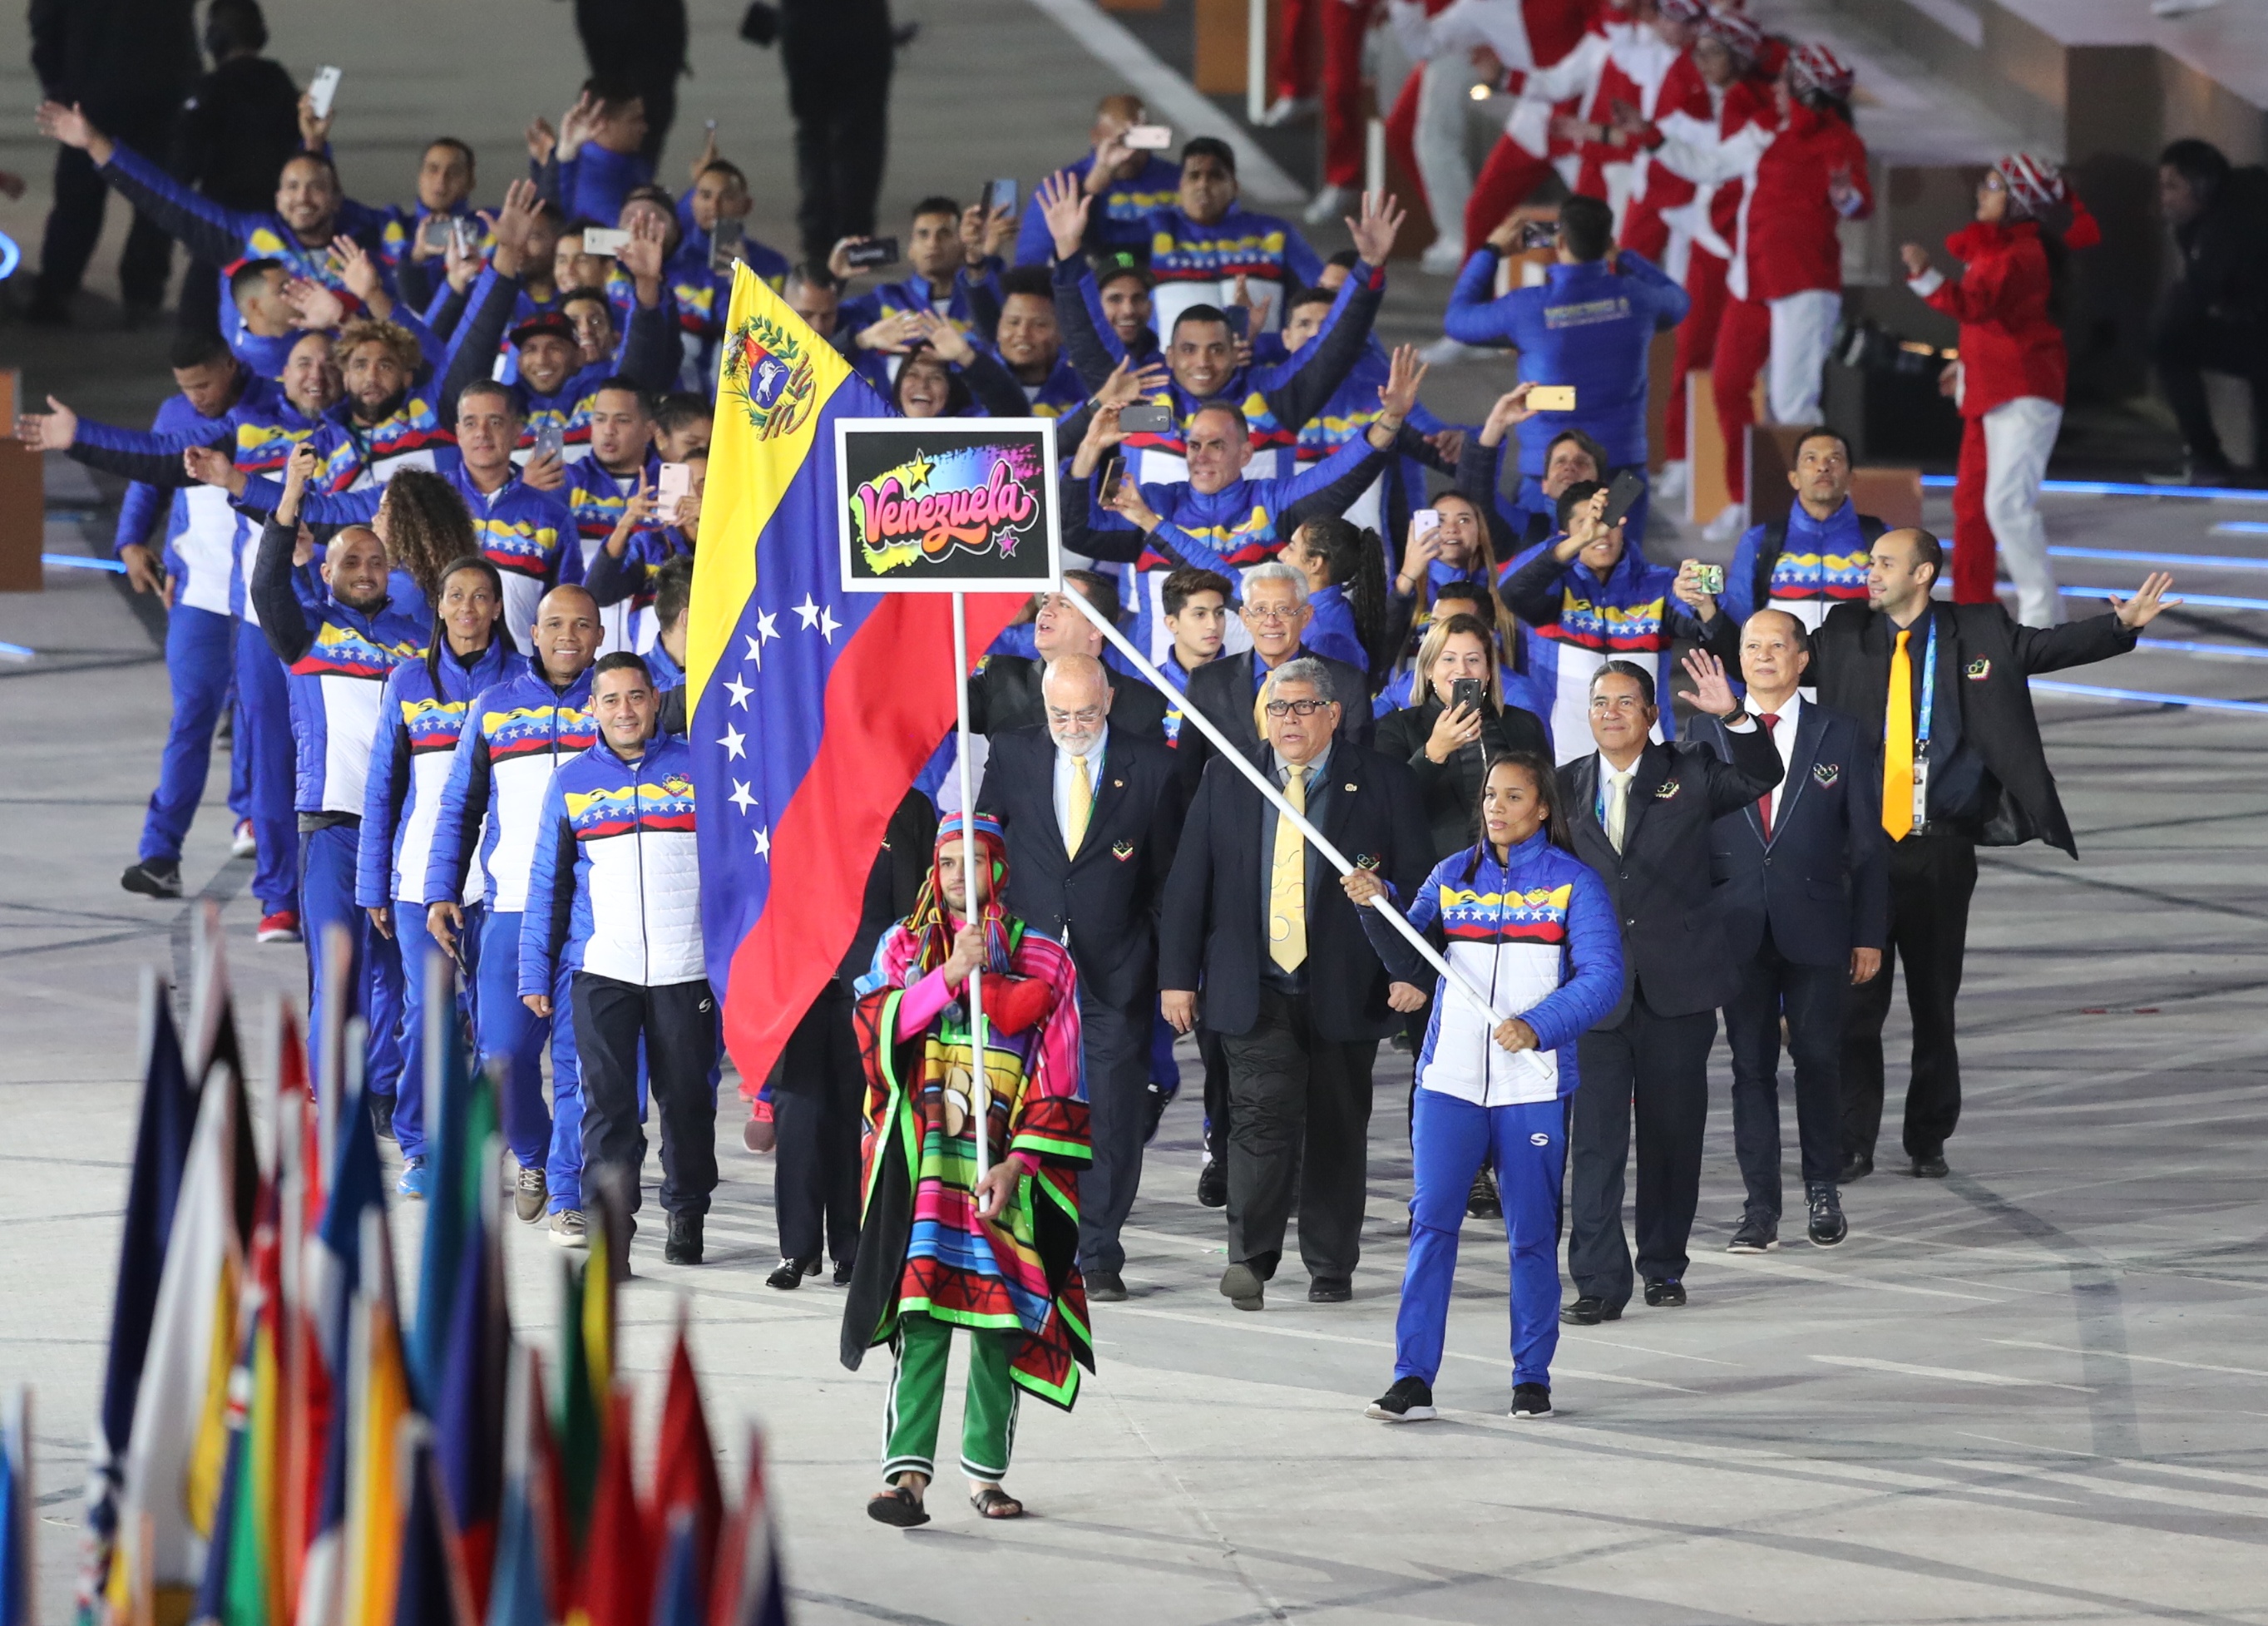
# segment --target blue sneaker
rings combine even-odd
[[[403,1196],[422,1200],[428,1196],[429,1179],[425,1159],[419,1157],[408,1159],[395,1190]]]

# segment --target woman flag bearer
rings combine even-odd
[[[2018,621],[2029,626],[2051,627],[2065,620],[2036,500],[2062,418],[2068,358],[2057,311],[2066,249],[2088,247],[2101,240],[2098,226],[2053,164],[2018,152],[2000,158],[1978,184],[1975,222],[1947,239],[1946,249],[1964,269],[1956,283],[1933,268],[1926,247],[1908,242],[1900,249],[1911,291],[1960,322],[1956,394],[1965,426],[1955,497],[1954,598],[1962,603],[1991,603],[1996,596],[1995,542],[2018,589]],[[2073,210],[2069,232],[2058,237],[2040,218],[2066,201]]]
[[[1576,1038],[1611,1011],[1622,991],[1623,967],[1618,931],[1604,883],[1573,852],[1550,757],[1525,749],[1497,756],[1484,780],[1476,816],[1482,840],[1437,865],[1407,909],[1410,921],[1443,944],[1451,963],[1516,1015],[1492,1024],[1441,978],[1416,1073],[1412,1138],[1416,1182],[1408,1260],[1397,1322],[1395,1382],[1367,1410],[1380,1421],[1412,1422],[1436,1416],[1431,1386],[1440,1362],[1461,1226],[1476,1171],[1491,1158],[1498,1171],[1510,1255],[1513,1417],[1550,1415],[1550,1364],[1557,1345],[1560,1288],[1557,1256],[1567,1101],[1578,1086]],[[1362,916],[1366,931],[1396,980],[1417,981],[1419,960],[1373,909]],[[1359,905],[1388,893],[1375,874],[1356,869],[1343,883]]]

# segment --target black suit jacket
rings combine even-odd
[[[1210,662],[1192,672],[1183,706],[1185,718],[1177,744],[1185,785],[1193,794],[1207,762],[1219,753],[1202,732],[1186,721],[1186,711],[1198,710],[1249,757],[1263,745],[1253,718],[1256,651],[1248,649]],[[1365,746],[1371,744],[1373,731],[1367,674],[1351,665],[1301,648],[1297,655],[1319,660],[1329,675],[1334,698],[1343,710],[1337,739]]]
[[[1160,933],[1159,987],[1203,990],[1202,1022],[1208,1030],[1231,1035],[1250,1032],[1257,1020],[1264,945],[1262,915],[1263,797],[1232,761],[1216,760],[1205,771],[1185,823],[1166,894]],[[1406,766],[1340,739],[1327,761],[1329,796],[1319,809],[1318,828],[1349,859],[1388,880],[1401,898],[1411,898],[1432,867],[1432,847],[1415,785]],[[1388,978],[1334,868],[1310,846],[1307,867],[1308,993],[1316,1031],[1326,1040],[1344,1042],[1384,1038],[1401,1022],[1386,1004]]]
[[[1598,1026],[1612,1027],[1625,1019],[1633,993],[1642,990],[1648,1006],[1660,1016],[1680,1016],[1709,1010],[1727,1003],[1737,988],[1741,966],[1731,952],[1710,868],[1712,827],[1716,820],[1754,800],[1779,782],[1784,769],[1770,739],[1760,727],[1730,735],[1732,761],[1721,761],[1706,745],[1649,743],[1640,754],[1628,793],[1623,851],[1612,848],[1597,813],[1602,758],[1595,753],[1561,766],[1557,777],[1577,854],[1602,876],[1621,930],[1625,976],[1623,997]]]
[[[968,686],[972,731],[990,737],[1021,728],[1045,726],[1045,711],[1042,688],[1046,662],[1031,658],[998,655],[987,658],[982,670],[971,677]],[[1115,696],[1109,720],[1111,727],[1163,743],[1167,700],[1145,681],[1105,667]]]
[[[1880,821],[1880,768],[1874,747],[1849,717],[1814,703],[1802,703],[1798,712],[1793,741],[1769,841],[1756,801],[1717,820],[1712,835],[1712,871],[1726,919],[1729,952],[1744,963],[1757,954],[1767,920],[1777,951],[1791,960],[1808,965],[1845,965],[1852,947],[1884,948],[1888,933],[1888,842]],[[1691,736],[1730,762],[1732,736],[1715,717],[1701,714],[1692,720]]]
[[[2075,842],[2049,769],[2027,681],[2030,675],[2099,661],[2132,650],[2138,636],[2110,613],[2049,629],[2021,626],[1998,604],[1960,605],[1933,603],[1939,651],[1931,761],[1940,741],[1965,740],[1980,754],[1987,774],[1978,819],[1965,832],[1984,845],[2015,845],[2041,838],[2076,857]],[[1879,743],[1885,725],[1889,657],[1895,643],[1888,616],[1864,604],[1846,602],[1832,608],[1810,639],[1820,703],[1849,715],[1867,738]]]
[[[1088,826],[1077,855],[1067,855],[1054,804],[1055,743],[1043,725],[993,734],[977,806],[1001,820],[1008,847],[1007,907],[1029,925],[1068,945],[1083,991],[1120,1009],[1148,1006],[1155,996],[1157,911],[1179,833],[1182,800],[1170,748],[1115,726],[1115,708]]]
[[[1381,754],[1403,761],[1410,767],[1419,789],[1432,839],[1436,863],[1476,842],[1476,819],[1485,761],[1508,750],[1534,751],[1549,762],[1553,755],[1543,725],[1531,711],[1509,704],[1484,717],[1481,740],[1452,754],[1445,763],[1433,763],[1425,750],[1445,706],[1428,683],[1420,705],[1397,710],[1377,720],[1373,747]]]

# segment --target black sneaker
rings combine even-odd
[[[778,1291],[792,1291],[799,1287],[803,1277],[816,1274],[821,1267],[821,1260],[816,1255],[803,1261],[783,1258],[778,1265],[766,1278],[767,1285]]]
[[[1648,1279],[1645,1285],[1645,1301],[1650,1307],[1680,1307],[1687,1304],[1687,1294],[1680,1281],[1663,1279]]]
[[[379,1095],[372,1094],[369,1100],[369,1107],[377,1136],[382,1139],[392,1141],[396,1138],[394,1127],[395,1097],[390,1094]]]
[[[1763,1254],[1778,1247],[1776,1216],[1748,1214],[1728,1241],[1727,1252],[1736,1254]]]
[[[1594,1325],[1620,1319],[1622,1305],[1610,1305],[1598,1296],[1580,1296],[1562,1308],[1559,1318],[1564,1323],[1586,1326]]]
[[[665,1260],[673,1265],[698,1266],[703,1262],[703,1216],[692,1213],[674,1213],[668,1216]]]
[[[1553,1414],[1549,1388],[1545,1385],[1535,1383],[1524,1383],[1515,1385],[1510,1415],[1517,1420],[1545,1417]]]
[[[1865,1177],[1873,1172],[1874,1161],[1871,1154],[1860,1152],[1850,1152],[1845,1154],[1839,1175],[1840,1183],[1848,1183]]]
[[[178,862],[153,859],[135,863],[122,872],[121,886],[129,892],[160,900],[178,900],[184,894]]]
[[[1925,1156],[1913,1158],[1910,1171],[1914,1177],[1927,1179],[1945,1179],[1949,1172],[1948,1165],[1940,1151]]]
[[[1202,1205],[1210,1208],[1224,1208],[1226,1201],[1226,1169],[1221,1160],[1216,1159],[1206,1163],[1201,1170],[1197,1185],[1197,1199]]]
[[[1836,1188],[1829,1185],[1814,1185],[1807,1188],[1809,1214],[1807,1232],[1811,1242],[1819,1247],[1832,1247],[1840,1244],[1848,1234],[1847,1222],[1842,1211]]]
[[[1331,1304],[1350,1302],[1351,1298],[1351,1277],[1313,1277],[1307,1296],[1310,1303]]]
[[[1085,1273],[1086,1297],[1093,1302],[1121,1302],[1126,1300],[1129,1295],[1120,1272],[1110,1270],[1094,1270]]]
[[[1405,1376],[1395,1380],[1385,1394],[1369,1404],[1365,1412],[1367,1417],[1390,1423],[1410,1423],[1434,1419],[1438,1416],[1429,1385],[1415,1376]]]
[[[1503,1210],[1500,1196],[1493,1171],[1484,1166],[1477,1172],[1469,1194],[1466,1212],[1468,1217],[1482,1218],[1501,1218]]]

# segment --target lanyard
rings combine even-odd
[[[1916,720],[1916,738],[1918,745],[1926,747],[1930,739],[1933,713],[1933,701],[1937,652],[1935,646],[1933,614],[1929,616],[1929,626],[1926,635],[1922,687],[1919,708]]]

